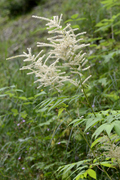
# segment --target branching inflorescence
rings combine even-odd
[[[34,82],[40,82],[40,86],[38,88],[42,86],[47,87],[45,86],[50,86],[55,88],[59,91],[60,91],[60,87],[64,84],[64,82],[68,81],[76,86],[79,86],[87,81],[91,76],[91,75],[85,79],[83,79],[82,78],[83,75],[83,71],[84,71],[90,68],[90,66],[86,67],[85,66],[88,60],[84,57],[86,53],[83,53],[82,49],[90,44],[80,44],[80,41],[83,39],[78,36],[85,34],[85,32],[76,34],[74,32],[79,29],[78,28],[74,29],[72,29],[71,24],[67,24],[65,28],[64,29],[61,25],[62,17],[62,13],[60,17],[60,19],[58,16],[54,16],[53,19],[43,18],[45,17],[32,16],[35,18],[45,20],[49,23],[46,24],[48,31],[49,34],[54,34],[54,36],[46,39],[50,42],[48,43],[44,43],[38,42],[37,45],[39,47],[50,47],[49,53],[43,54],[43,50],[40,51],[37,56],[31,54],[31,48],[28,48],[28,54],[24,52],[20,55],[8,58],[8,59],[12,59],[18,57],[25,57],[24,61],[30,61],[32,62],[28,65],[22,67],[21,70],[28,69],[32,72],[27,73],[30,74],[34,73],[37,78],[38,79]],[[79,75],[80,79],[76,77],[75,75]],[[67,73],[68,71],[70,75],[66,75]],[[79,80],[82,79],[82,81],[82,82]]]

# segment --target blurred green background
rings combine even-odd
[[[60,175],[56,171],[59,166],[88,158],[89,148],[79,132],[79,128],[74,128],[68,125],[71,121],[71,116],[74,120],[78,115],[86,115],[91,110],[87,107],[85,98],[81,94],[80,90],[68,84],[63,87],[63,93],[59,98],[64,99],[64,103],[56,106],[49,111],[50,107],[57,101],[56,92],[49,92],[48,88],[37,89],[38,84],[34,84],[35,79],[34,75],[27,76],[27,71],[21,71],[19,70],[25,63],[20,59],[6,61],[6,58],[15,55],[22,54],[23,51],[27,52],[27,48],[31,47],[35,55],[41,50],[35,46],[37,42],[46,42],[48,35],[45,29],[45,22],[32,18],[32,15],[42,16],[50,18],[55,15],[63,14],[63,23],[65,26],[67,19],[71,23],[73,27],[78,26],[80,32],[86,31],[85,43],[90,43],[90,47],[86,49],[88,59],[91,66],[90,73],[92,76],[86,88],[86,92],[90,102],[96,112],[107,109],[118,110],[120,109],[120,61],[120,8],[120,4],[119,0],[112,1],[108,0],[104,1],[98,0],[27,0],[1,0],[0,3],[0,180],[44,180],[53,180],[60,179],[65,180],[67,179],[72,180],[75,176],[68,177],[68,173],[64,176]],[[120,175],[119,170],[112,169],[108,171],[113,180],[117,180]],[[72,115],[68,116],[64,111],[58,118],[58,111],[61,106],[64,108],[68,107],[68,111]],[[96,168],[99,180],[103,180],[108,178]],[[85,137],[90,141],[92,132]],[[72,18],[75,13],[77,18]],[[43,51],[48,52],[47,48]],[[81,126],[84,130],[85,125]]]

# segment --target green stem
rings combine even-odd
[[[89,102],[88,98],[84,89],[84,87],[81,81],[81,77],[80,76],[80,81],[82,89],[88,104],[92,111],[95,117],[96,117],[96,115],[90,103]],[[91,150],[95,158],[97,159],[97,158],[94,152],[91,148],[90,145],[87,140],[85,136],[84,135],[84,134],[81,129],[80,127],[80,129],[81,133],[86,142]],[[99,160],[98,162],[104,172],[110,180],[113,180],[111,178],[105,169],[101,164]]]
[[[81,81],[81,79],[80,77],[80,81],[82,89],[88,104],[92,111],[95,117],[96,117],[96,115],[90,103],[89,102],[88,98],[84,89],[84,87]],[[81,134],[89,147],[91,150],[95,158],[97,159],[97,158],[94,152],[91,148],[91,147],[84,134],[84,132],[83,134],[81,127],[80,129],[79,127]],[[101,164],[98,160],[98,162],[104,172],[110,180],[113,180],[111,178],[105,169]],[[71,118],[72,120],[72,117],[70,113],[69,114],[69,110],[68,112],[66,108],[66,111]]]
[[[88,104],[92,111],[95,117],[96,117],[96,115],[90,103],[89,102],[87,95],[84,89],[84,87],[81,81],[81,76],[80,78],[80,82],[83,92]]]

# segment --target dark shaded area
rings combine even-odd
[[[8,14],[9,18],[13,18],[20,15],[23,15],[31,11],[33,7],[38,6],[36,5],[42,4],[46,1],[44,0],[18,0],[20,1],[16,0],[12,0],[8,2],[7,2],[4,7],[5,10],[8,10]]]

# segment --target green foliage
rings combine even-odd
[[[23,65],[19,60],[12,62],[4,61],[7,56],[8,46],[14,44],[12,40],[1,42],[0,51],[1,62],[0,63],[1,67],[0,110],[0,180],[16,179],[55,180],[75,180],[88,179],[107,180],[109,179],[116,180],[120,178],[120,106],[120,65],[119,61],[120,51],[120,29],[119,31],[120,23],[119,19],[120,15],[119,10],[120,4],[118,0],[112,1],[113,0],[95,1],[96,0],[73,1],[69,0],[68,3],[63,3],[62,10],[70,19],[66,20],[65,23],[72,23],[73,27],[79,27],[80,31],[85,30],[88,37],[83,41],[91,43],[90,48],[86,48],[88,51],[88,59],[91,66],[90,73],[92,77],[89,81],[89,83],[84,85],[84,89],[88,100],[87,102],[84,92],[68,83],[62,87],[62,93],[57,94],[57,91],[49,91],[48,88],[37,90],[37,85],[33,84],[34,76],[26,76],[26,73],[17,70]],[[13,3],[17,3],[16,7],[21,8],[21,4],[29,1],[9,1],[4,4],[5,0],[0,2],[3,6],[14,8]],[[5,9],[5,15],[10,13],[10,9]],[[78,5],[82,7],[77,11]],[[71,13],[70,9],[75,9]],[[85,72],[84,76],[89,75]],[[40,36],[46,36],[46,33]],[[25,39],[26,35],[21,38]]]
[[[117,126],[119,130],[120,128],[120,120],[119,122],[120,116],[120,111],[111,110],[107,110],[105,111],[101,111],[97,113],[96,112],[96,117],[92,115],[94,114],[89,114],[87,118],[86,116],[86,119],[83,120],[86,122],[86,126],[85,131],[88,131],[88,129],[93,127],[97,125],[98,127],[95,132],[94,132],[92,136],[96,138],[100,135],[102,131],[105,131],[109,137],[111,133],[111,132],[113,129],[113,128],[117,129],[115,127]],[[117,130],[116,133],[118,132]]]

